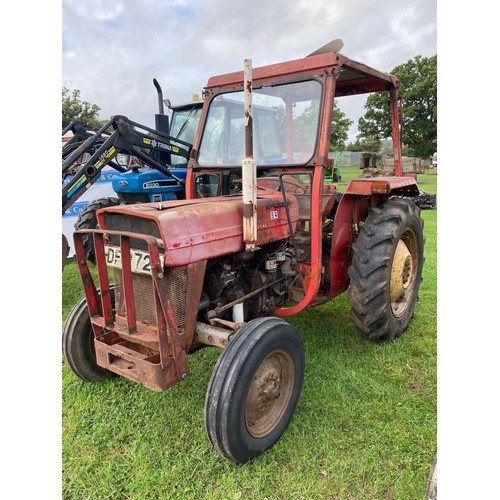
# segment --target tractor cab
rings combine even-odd
[[[366,216],[370,205],[376,205],[381,197],[397,194],[419,194],[415,180],[401,177],[400,119],[401,103],[397,95],[398,81],[395,77],[378,71],[335,52],[314,54],[306,58],[253,69],[250,82],[245,81],[245,70],[210,78],[204,91],[205,99],[200,125],[194,143],[186,180],[186,198],[198,198],[243,195],[245,184],[255,186],[257,205],[260,195],[272,190],[293,195],[300,207],[298,227],[291,228],[290,220],[280,221],[289,226],[295,250],[303,256],[297,263],[301,278],[289,307],[277,309],[278,316],[292,314],[309,305],[320,303],[346,290],[349,284],[347,272],[351,242],[357,237],[358,225]],[[335,184],[325,183],[325,172],[333,170],[332,160],[328,158],[334,98],[387,90],[390,100],[395,166],[395,177],[384,179],[363,179],[350,184],[342,201]],[[242,160],[249,155],[254,163],[250,179],[245,181]],[[251,117],[251,127],[247,126],[249,113]],[[248,138],[253,146],[248,152]],[[257,220],[254,227],[262,228]],[[332,246],[332,239],[340,244]],[[250,96],[251,106],[247,106]]]

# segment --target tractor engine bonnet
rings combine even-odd
[[[243,237],[243,204],[241,195],[230,197],[219,197],[145,204],[125,205],[99,210],[97,216],[100,227],[104,229],[129,231],[145,234],[151,234],[161,239],[165,250],[165,267],[176,267],[244,250]],[[258,222],[256,246],[288,238],[290,234],[282,192],[259,192],[257,196],[257,214]],[[293,231],[298,219],[299,207],[297,199],[292,194],[286,194]]]

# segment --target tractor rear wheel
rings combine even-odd
[[[254,319],[238,331],[220,356],[213,373],[207,391],[205,403],[205,425],[208,436],[215,449],[224,457],[236,463],[245,463],[261,454],[275,443],[285,430],[294,412],[302,387],[305,361],[303,343],[297,331],[289,324],[279,318],[268,317]]]
[[[388,200],[381,206],[370,209],[366,220],[362,223],[358,237],[353,246],[353,259],[349,269],[350,287],[347,296],[351,305],[351,317],[360,333],[365,337],[374,341],[389,341],[401,335],[408,325],[413,315],[421,281],[424,258],[423,252],[425,239],[423,233],[423,221],[420,216],[420,209],[409,199],[397,198]]]
[[[86,207],[79,215],[75,227],[76,230],[87,229],[98,229],[98,223],[96,215],[96,211],[102,208],[111,207],[119,205],[122,203],[118,198],[111,197],[107,198],[102,198],[91,202]],[[83,236],[83,241],[86,257],[90,262],[95,263],[95,254],[91,235],[87,234]]]
[[[87,382],[97,382],[116,377],[117,375],[99,366],[96,361],[94,342],[94,335],[87,305],[86,298],[84,297],[74,306],[67,319],[64,328],[62,338],[63,355],[69,367],[78,377]],[[114,307],[114,289],[112,286],[110,290]]]

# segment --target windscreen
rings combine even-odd
[[[200,118],[202,109],[201,106],[194,106],[190,108],[174,110],[170,128],[170,134],[171,136],[192,144],[194,139]],[[187,164],[187,160],[185,158],[175,155],[171,155],[171,164],[177,166],[182,166]]]
[[[257,165],[299,165],[307,163],[314,155],[318,129],[320,102],[322,85],[319,81],[310,80],[281,85],[253,88],[252,94],[253,142],[253,155]],[[245,156],[245,136],[244,91],[218,94],[211,102],[201,141],[198,162],[201,166],[239,166]]]

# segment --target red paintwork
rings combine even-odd
[[[176,267],[244,250],[243,237],[243,205],[241,196],[198,199],[180,202],[174,201],[162,203],[163,209],[159,210],[160,203],[151,204],[125,205],[98,212],[99,227],[106,228],[106,214],[117,213],[154,220],[158,225],[165,249],[165,267]],[[259,192],[257,198],[258,228],[256,246],[290,237],[282,194],[277,192]],[[294,227],[298,219],[298,201],[291,195],[287,195],[292,222]]]
[[[353,225],[358,223],[366,218],[368,208],[371,202],[371,197],[361,196],[358,193],[354,194],[344,194],[336,213],[332,237],[332,241],[330,257],[330,288],[329,293],[332,298],[345,291],[349,285],[349,278],[347,272],[351,260],[350,249],[355,236]]]
[[[94,333],[94,342],[97,362],[101,366],[156,391],[162,391],[186,378],[188,373],[185,336],[179,332],[165,285],[160,259],[157,239],[152,236],[120,231],[102,230],[75,231],[74,236],[77,262],[81,276]],[[133,284],[131,278],[130,259],[125,257],[130,254],[130,238],[143,239],[147,244],[151,260],[151,273],[154,290],[154,298],[156,302],[157,327],[154,332],[146,325],[138,325],[135,317]],[[123,285],[127,314],[127,325],[117,323],[112,307],[109,278],[106,272],[102,272],[106,267],[104,251],[104,235],[119,235],[123,261],[122,266]],[[98,293],[86,261],[82,235],[89,232],[93,233],[96,244],[96,260],[100,282],[100,293]],[[159,359],[155,360],[128,349],[124,329],[130,338],[138,339],[138,343],[144,343],[159,347]]]
[[[391,124],[393,146],[394,164],[395,175],[399,177],[402,175],[401,158],[402,155],[401,150],[401,139],[400,132],[401,126],[400,119],[403,120],[400,113],[401,109],[400,107],[401,101],[398,97],[396,88],[390,88],[390,102]]]
[[[254,68],[252,70],[252,78],[254,85],[261,80],[270,78],[275,79],[286,77],[295,76],[302,73],[316,74],[322,70],[330,68],[339,61],[339,57],[335,52],[329,53],[291,61]],[[208,88],[233,86],[242,86],[243,82],[243,71],[238,71],[209,78],[207,85]]]
[[[289,316],[298,313],[310,304],[318,292],[321,280],[321,272],[322,246],[321,242],[322,236],[321,228],[322,216],[322,200],[324,173],[324,168],[321,166],[317,166],[314,171],[312,190],[311,217],[311,265],[299,265],[301,273],[307,272],[307,279],[304,283],[305,293],[304,298],[297,304],[291,307],[277,308],[274,313],[280,316]]]
[[[334,225],[330,258],[331,281],[329,294],[334,297],[347,290],[349,284],[348,269],[351,260],[350,249],[351,244],[355,237],[353,226],[358,224],[366,218],[369,206],[375,204],[382,194],[373,194],[372,189],[384,184],[388,187],[384,196],[392,194],[411,195],[418,195],[418,188],[414,178],[404,177],[379,177],[352,180],[347,187],[336,214]]]
[[[372,189],[373,184],[379,184],[383,183],[387,185],[387,190],[386,195],[397,190],[400,194],[411,195],[418,195],[418,188],[414,178],[408,177],[377,177],[375,178],[369,178],[355,179],[350,182],[345,191],[345,194],[360,195],[364,196],[365,195],[371,196],[373,194]]]

